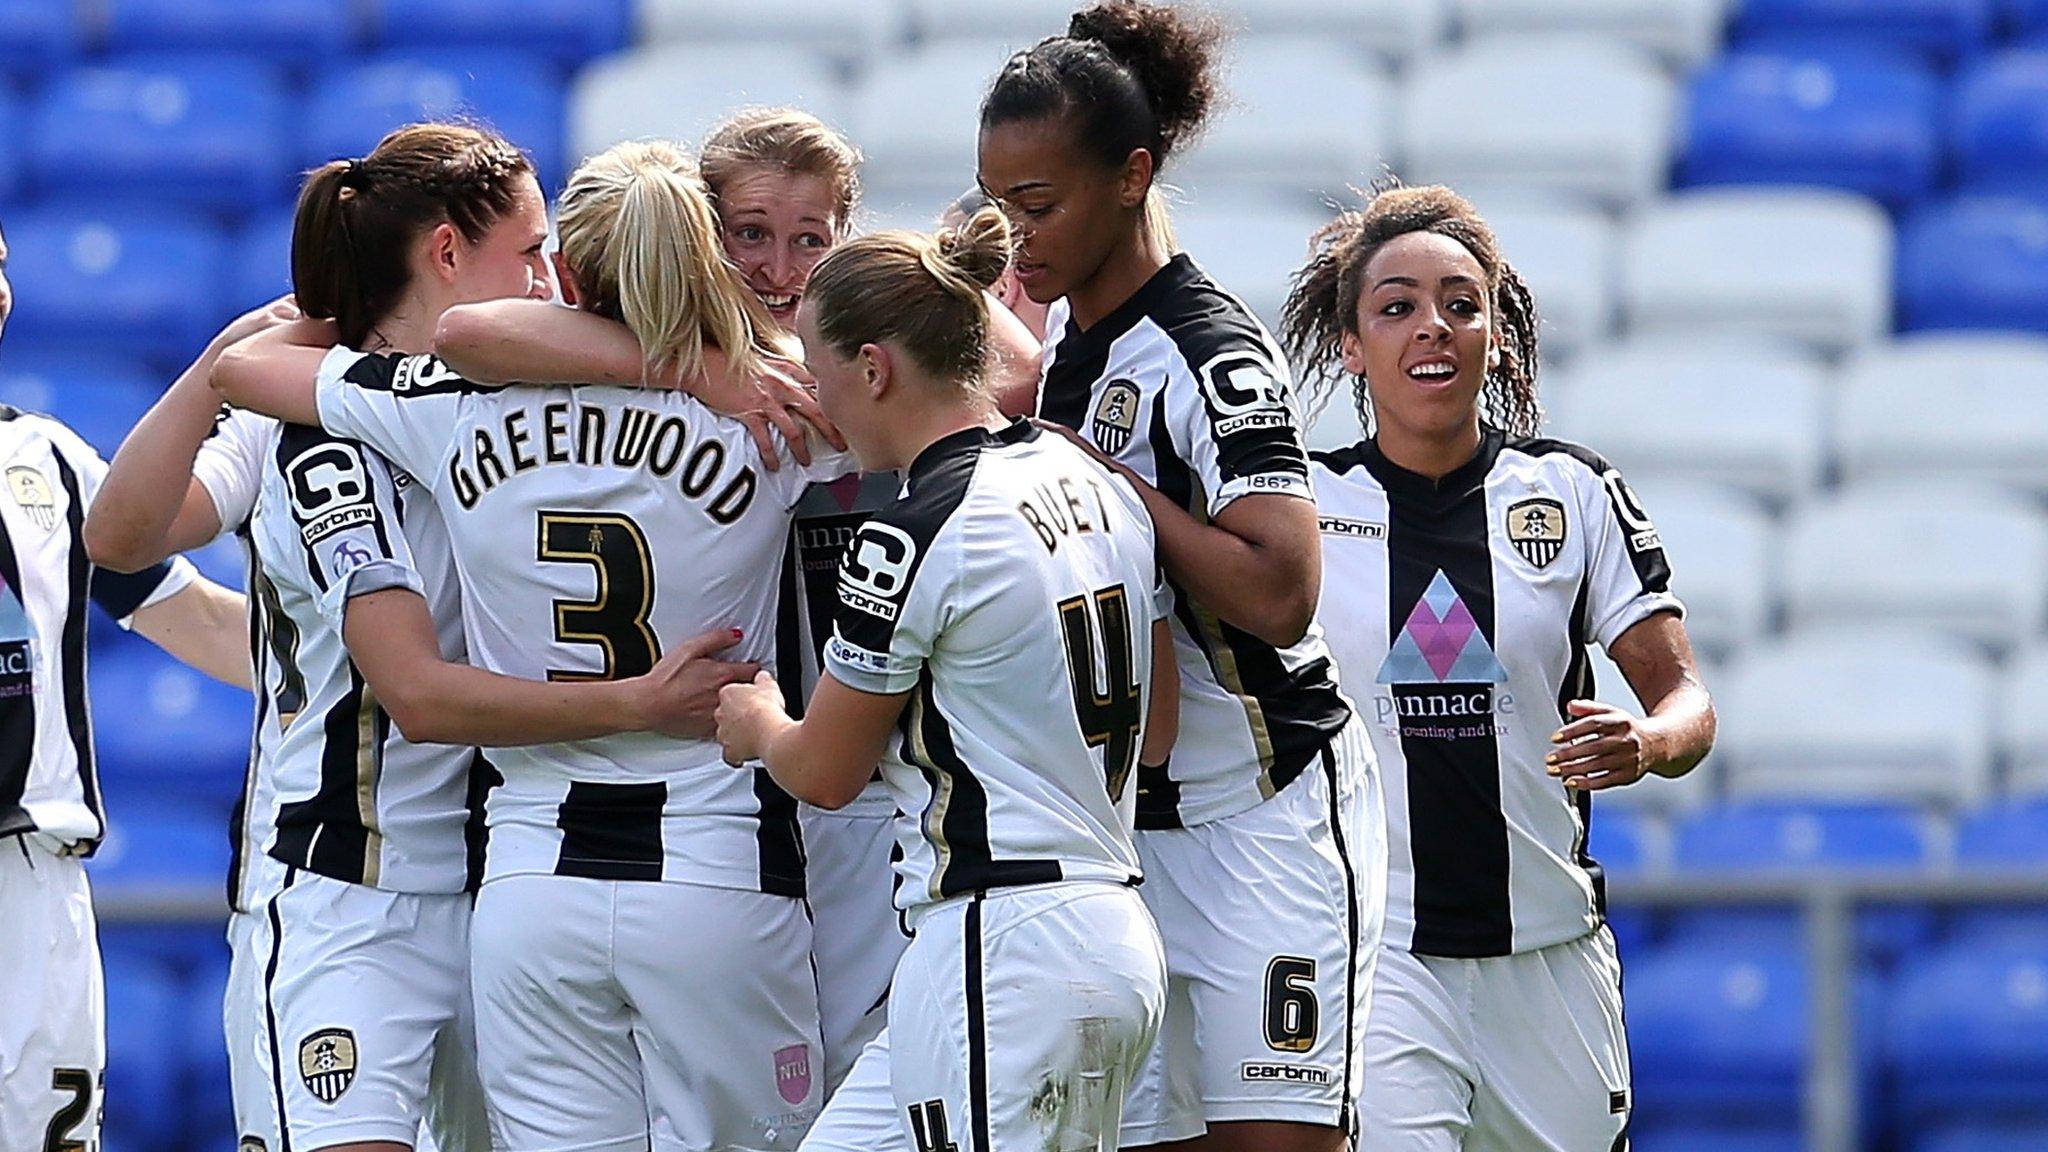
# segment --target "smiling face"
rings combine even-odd
[[[1430,231],[1400,235],[1378,247],[1365,266],[1355,329],[1342,334],[1341,351],[1345,369],[1366,379],[1376,421],[1383,427],[1414,436],[1435,439],[1476,422],[1478,401],[1489,369],[1498,363],[1491,299],[1485,272],[1476,257],[1458,241]]]
[[[777,322],[793,331],[803,291],[812,270],[835,245],[843,222],[837,219],[838,198],[829,180],[770,166],[754,166],[729,179],[718,195],[720,226],[725,252]]]

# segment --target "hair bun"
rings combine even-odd
[[[1134,0],[1103,0],[1072,15],[1067,32],[1068,39],[1095,42],[1130,70],[1147,96],[1166,153],[1172,154],[1201,132],[1222,93],[1216,74],[1217,58],[1227,30],[1218,18],[1198,10]]]
[[[961,223],[940,230],[933,239],[939,259],[958,276],[980,290],[991,288],[1009,266],[1012,255],[1012,237],[1007,219],[1001,211],[991,206],[983,206]]]

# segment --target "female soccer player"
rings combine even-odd
[[[1153,694],[1157,580],[1149,520],[1133,491],[1074,447],[1021,421],[1006,423],[982,383],[989,309],[983,294],[1008,261],[1007,227],[993,210],[938,238],[890,232],[849,242],[817,267],[799,318],[822,406],[870,471],[905,470],[903,494],[859,529],[840,575],[841,614],[804,719],[792,721],[770,676],[721,693],[720,736],[730,762],[759,758],[782,786],[811,803],[836,809],[862,793],[878,758],[898,808],[898,905],[914,935],[892,981],[887,1037],[862,1055],[863,1066],[886,1044],[888,1081],[851,1080],[829,1107],[821,1132],[840,1108],[870,1109],[855,1093],[877,1091],[894,1098],[898,1147],[1095,1148],[1114,1138],[1126,1088],[1152,1043],[1164,1002],[1164,965],[1154,924],[1134,891],[1139,865],[1129,834],[1132,776],[1143,742],[1158,757],[1172,725],[1146,728],[1150,701],[1172,708],[1171,691]]]
[[[489,800],[490,836],[472,951],[480,1055],[497,1148],[793,1148],[818,1107],[816,1004],[793,803],[763,775],[723,772],[710,741],[621,736],[505,751],[494,758],[505,780]],[[362,439],[428,486],[449,527],[462,583],[472,660],[521,679],[618,680],[654,668],[668,643],[722,623],[741,630],[740,656],[767,656],[774,592],[771,571],[802,485],[850,463],[762,470],[746,429],[679,392],[585,386],[482,390],[434,359],[331,350],[331,332],[281,329],[228,351],[213,376],[230,400]],[[595,155],[572,174],[558,211],[562,248],[555,265],[567,301],[626,323],[648,353],[646,371],[697,378],[714,343],[733,370],[750,374],[766,354],[770,321],[721,256],[710,202],[689,159],[670,145],[636,142]]]
[[[1074,15],[1067,33],[1010,58],[982,104],[979,183],[1022,228],[1018,278],[1031,299],[1051,302],[1040,415],[1082,435],[1140,483],[1170,582],[1181,685],[1181,739],[1171,760],[1140,768],[1137,839],[1148,880],[1142,892],[1162,928],[1172,980],[1163,1038],[1138,1085],[1121,1134],[1125,1148],[1204,1136],[1217,1151],[1326,1152],[1344,1147],[1358,1086],[1357,1054],[1380,912],[1383,832],[1368,740],[1339,689],[1314,615],[1321,568],[1316,515],[1285,360],[1256,318],[1185,255],[1171,252],[1153,174],[1202,127],[1219,92],[1214,74],[1220,28],[1182,9],[1111,0]]]
[[[1579,445],[1536,437],[1536,318],[1531,297],[1470,204],[1445,187],[1389,188],[1321,230],[1285,310],[1284,334],[1298,364],[1321,381],[1352,381],[1368,440],[1315,458],[1313,475],[1326,535],[1322,615],[1347,686],[1366,712],[1387,784],[1391,853],[1386,928],[1368,1026],[1359,1146],[1420,1152],[1457,1149],[1578,1150],[1623,1147],[1631,1102],[1615,941],[1603,924],[1601,869],[1584,851],[1593,791],[1690,771],[1711,747],[1713,707],[1700,681],[1656,529],[1616,470]],[[1598,640],[1650,708],[1645,717],[1594,701],[1585,645]]]
[[[411,1147],[424,1119],[446,1152],[488,1143],[471,1039],[467,944],[482,793],[492,771],[470,746],[561,741],[657,726],[663,674],[614,683],[552,684],[511,680],[462,664],[462,615],[445,526],[421,486],[397,478],[380,456],[345,438],[243,412],[219,415],[207,373],[244,318],[182,376],[124,443],[86,532],[96,556],[138,565],[233,528],[248,543],[263,694],[241,833],[231,936],[236,968],[226,1009],[238,1117],[244,1137],[307,1149]],[[440,312],[456,301],[547,291],[538,244],[547,229],[539,189],[525,158],[507,141],[467,127],[422,124],[395,131],[366,157],[316,169],[299,199],[294,241],[297,299],[312,316],[330,318],[347,346],[424,351]]]

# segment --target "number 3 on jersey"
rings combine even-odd
[[[1076,596],[1057,604],[1067,651],[1077,717],[1088,747],[1105,747],[1106,783],[1111,800],[1121,800],[1137,756],[1143,716],[1142,689],[1133,676],[1134,656],[1126,589],[1122,584],[1095,592],[1092,597]],[[1103,661],[1096,662],[1096,616],[1100,617]],[[1096,613],[1089,612],[1089,599],[1095,601]]]
[[[591,600],[558,599],[553,602],[554,639],[559,643],[596,645],[602,652],[601,672],[549,669],[549,681],[613,680],[631,678],[648,672],[661,657],[660,644],[650,625],[654,583],[651,554],[645,534],[631,518],[618,514],[544,511],[538,512],[537,559],[542,562],[583,564],[595,569],[598,590]]]

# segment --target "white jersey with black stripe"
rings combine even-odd
[[[403,892],[459,892],[472,884],[472,790],[485,770],[474,749],[407,742],[393,725],[346,651],[341,629],[349,599],[376,591],[405,587],[425,597],[446,659],[464,659],[460,595],[450,545],[437,508],[415,482],[360,444],[314,429],[238,412],[223,417],[195,460],[194,475],[213,498],[224,527],[237,529],[253,555],[250,604],[260,699],[240,852],[262,851],[287,864],[342,881]]]
[[[48,840],[53,848],[91,850],[103,835],[105,826],[93,752],[90,709],[86,689],[86,614],[88,598],[126,625],[133,612],[186,588],[194,571],[181,558],[128,575],[91,567],[82,538],[84,515],[105,477],[106,465],[91,448],[58,420],[0,405],[0,483],[8,497],[0,502],[0,838],[33,833]]]
[[[478,388],[433,359],[336,350],[322,364],[317,393],[326,428],[373,446],[428,486],[448,525],[463,589],[468,646],[473,664],[532,681],[621,678],[645,672],[668,646],[715,628],[738,627],[744,637],[728,656],[773,666],[778,562],[784,551],[792,506],[811,481],[832,479],[853,469],[850,458],[836,453],[805,467],[762,468],[744,425],[716,415],[683,393],[597,386]],[[519,873],[678,881],[799,896],[804,889],[794,803],[761,772],[730,769],[713,741],[630,734],[492,752],[505,781],[490,797],[487,880]]]
[[[1018,421],[998,433],[975,427],[926,447],[909,469],[901,498],[862,525],[842,566],[837,627],[825,654],[828,674],[851,688],[877,694],[911,694],[882,765],[898,809],[898,905],[903,910],[986,889],[1081,879],[1133,882],[1141,871],[1130,835],[1135,802],[1134,773],[1151,686],[1150,627],[1163,613],[1150,519],[1130,487],[1063,440]]]
[[[1278,494],[1313,499],[1286,360],[1256,317],[1184,255],[1178,255],[1117,309],[1083,331],[1073,322],[1065,299],[1051,306],[1042,363],[1041,416],[1079,432],[1205,521],[1245,495]],[[1255,806],[1292,782],[1327,748],[1351,714],[1338,689],[1319,625],[1290,647],[1277,648],[1222,621],[1175,585],[1172,620],[1182,689],[1179,740],[1167,770],[1143,777],[1138,804],[1139,828],[1171,828],[1220,819]]]
[[[1608,644],[1652,613],[1681,612],[1657,531],[1617,471],[1582,446],[1546,439],[1510,439],[1490,429],[1473,461],[1434,481],[1395,466],[1371,441],[1314,458],[1325,562],[1321,610],[1348,691],[1364,713],[1384,779],[1390,853],[1385,940],[1389,947],[1447,957],[1486,957],[1533,951],[1583,936],[1601,923],[1604,889],[1599,865],[1584,851],[1592,795],[1568,791],[1546,773],[1544,759],[1569,699],[1593,696],[1586,644]]]

